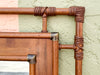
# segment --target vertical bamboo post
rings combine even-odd
[[[58,75],[58,53],[59,49],[58,45],[58,41],[53,41],[53,75]]]
[[[69,8],[69,15],[75,16],[76,26],[76,30],[75,41],[74,46],[75,44],[75,50],[74,48],[75,52],[75,75],[82,75],[82,67],[83,53],[83,27],[84,17],[85,9],[86,8],[77,6],[73,6]]]
[[[83,34],[82,30],[83,26],[83,23],[77,22],[76,25],[76,30],[75,43],[76,47],[75,52],[75,75],[82,75],[82,65],[83,55],[83,51],[82,46],[83,48],[83,41],[82,43],[83,39]]]
[[[35,64],[29,64],[29,68],[30,66],[29,71],[29,75],[35,75]]]
[[[47,15],[44,13],[42,17],[42,32],[48,32],[47,29]]]
[[[34,55],[29,54],[27,58],[28,58],[29,64],[29,75],[35,75],[35,66],[36,60],[36,56]]]
[[[59,46],[58,37],[58,33],[52,33],[53,46],[53,75],[58,75],[58,67],[59,69],[58,64],[59,51]]]

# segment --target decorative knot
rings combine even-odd
[[[79,37],[75,36],[75,45],[77,48],[75,50],[76,52],[80,50],[83,50],[83,41],[84,41],[83,37]]]
[[[56,8],[54,7],[35,7],[34,11],[34,15],[37,16],[43,16],[43,14],[46,14],[48,16],[55,16],[56,14]]]

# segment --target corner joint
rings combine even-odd
[[[82,22],[83,24],[84,20],[85,7],[77,6],[73,6],[69,8],[69,15],[74,16],[76,16],[76,19],[75,17],[76,22]]]
[[[27,57],[28,60],[30,64],[35,64],[36,62],[36,55],[29,54]]]
[[[51,32],[51,38],[54,42],[55,41],[59,40],[59,33],[57,32]]]

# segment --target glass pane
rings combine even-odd
[[[29,75],[29,63],[28,62],[24,62],[20,61],[22,62],[18,61],[0,61],[0,75]]]

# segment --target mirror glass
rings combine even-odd
[[[28,62],[16,61],[0,61],[0,75],[29,75],[29,63]]]

